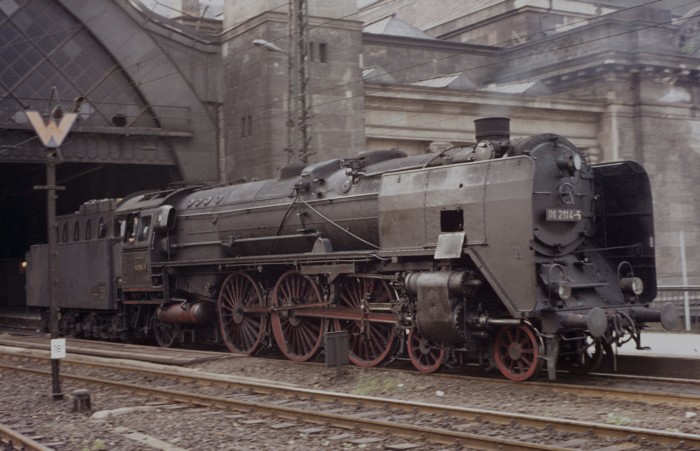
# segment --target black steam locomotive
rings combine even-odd
[[[647,307],[656,294],[652,201],[648,176],[640,165],[631,161],[592,165],[570,141],[549,133],[511,142],[508,118],[477,119],[476,146],[451,148],[440,153],[409,157],[397,150],[365,151],[354,158],[283,167],[279,178],[233,185],[184,187],[132,195],[124,199],[87,202],[76,214],[61,216],[57,230],[60,325],[61,334],[108,339],[129,339],[154,335],[161,347],[198,341],[223,342],[231,352],[250,355],[274,345],[291,360],[308,361],[322,351],[325,331],[349,331],[350,361],[369,368],[405,354],[419,371],[432,372],[446,362],[477,361],[516,381],[530,379],[545,366],[553,380],[557,366],[575,371],[590,371],[612,347],[633,339],[638,345],[644,323],[659,322],[672,329],[677,318],[671,304],[657,311]],[[47,245],[36,245],[28,253],[28,305],[47,310]]]

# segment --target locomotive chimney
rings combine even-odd
[[[474,120],[476,141],[479,142],[485,140],[500,142],[505,142],[510,140],[510,118],[504,117],[490,117]]]

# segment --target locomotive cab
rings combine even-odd
[[[152,288],[151,271],[151,263],[152,221],[153,213],[148,211],[141,211],[128,214],[120,219],[120,239],[122,243],[122,289],[124,293]]]
[[[175,213],[173,207],[166,203],[173,191],[160,191],[162,192],[138,193],[126,198],[119,204],[115,218],[119,233],[118,237],[121,251],[121,274],[120,285],[125,303],[147,300],[163,300],[168,298],[164,285],[163,268],[157,265],[168,255],[167,242],[162,242],[163,237],[167,238],[168,231],[175,225]]]

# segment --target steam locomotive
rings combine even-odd
[[[325,331],[348,331],[350,362],[368,368],[405,355],[419,371],[432,372],[445,363],[478,362],[514,381],[530,380],[546,366],[549,378],[554,380],[557,367],[579,372],[591,371],[614,346],[633,340],[639,348],[641,331],[647,323],[659,322],[666,328],[674,328],[677,318],[671,303],[659,309],[648,308],[656,293],[652,199],[648,176],[640,165],[631,161],[593,165],[568,139],[551,133],[511,141],[507,117],[475,120],[477,144],[409,158],[399,150],[366,151],[353,158],[286,166],[275,179],[217,186],[188,186],[137,194],[121,199],[85,202],[78,212],[58,218],[58,283],[54,295],[60,308],[60,334],[107,339],[129,339],[153,336],[161,347],[200,341],[223,343],[233,353],[251,355],[272,346],[293,361],[309,361],[323,351]],[[34,245],[27,254],[27,305],[40,309],[47,319],[47,245]]]

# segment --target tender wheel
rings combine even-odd
[[[587,337],[580,346],[575,355],[567,358],[563,365],[566,370],[573,374],[586,374],[594,370],[601,362],[604,355],[604,351],[602,343],[598,340],[595,340],[590,337]]]
[[[237,272],[229,275],[224,282],[217,302],[219,327],[225,344],[232,353],[250,355],[256,352],[261,346],[267,326],[267,316],[262,292],[255,280],[247,274],[242,272]]]
[[[157,343],[160,347],[169,348],[173,346],[179,338],[180,332],[180,326],[176,324],[164,323],[154,318],[153,325],[153,332]]]
[[[273,311],[271,315],[272,329],[277,344],[282,353],[292,361],[307,361],[315,357],[320,350],[323,336],[326,326],[326,322],[324,318],[303,317],[295,307],[307,304],[318,304],[322,303],[322,297],[316,284],[311,278],[299,274],[293,270],[283,274],[278,280],[274,288],[272,298]]]
[[[543,350],[543,346],[541,341],[535,334],[531,328],[527,326],[520,325],[518,326],[504,326],[497,332],[494,349],[494,356],[496,364],[501,373],[507,378],[513,381],[524,381],[529,379],[539,373],[543,365],[543,360],[539,357]]]
[[[348,330],[350,339],[349,360],[360,367],[373,367],[385,360],[392,350],[397,330],[393,324],[367,321],[354,321],[334,319],[334,325],[335,331]],[[345,277],[338,282],[338,307],[353,310],[360,314],[369,312],[373,304],[390,304],[392,299],[391,289],[385,281],[370,278]]]
[[[431,373],[437,371],[443,363],[445,355],[445,348],[442,346],[437,346],[431,343],[426,339],[421,337],[414,329],[409,332],[407,343],[407,349],[410,360],[416,369],[424,373]]]

